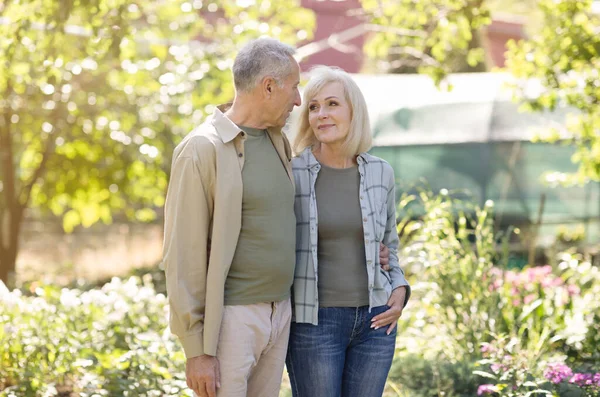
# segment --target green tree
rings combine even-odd
[[[378,63],[378,69],[387,71],[424,73],[430,75],[438,85],[448,73],[460,71],[481,71],[486,69],[483,63],[485,55],[482,45],[481,29],[491,22],[489,9],[485,0],[361,0],[372,34],[366,45],[366,53]]]
[[[573,109],[566,126],[552,129],[540,136],[541,141],[554,142],[561,140],[563,144],[575,145],[576,150],[572,160],[579,165],[578,173],[570,175],[555,173],[548,180],[569,183],[584,183],[592,180],[600,182],[600,15],[592,9],[593,0],[538,0],[538,6],[543,16],[542,27],[528,39],[517,43],[511,41],[507,55],[507,68],[519,81],[513,86],[515,96],[522,104],[524,109],[530,111],[552,111],[560,107],[567,107]]]
[[[116,214],[143,221],[154,219],[156,209],[163,204],[172,150],[182,137],[202,120],[214,104],[226,102],[234,96],[230,67],[234,56],[241,43],[266,33],[292,45],[301,37],[311,36],[314,23],[313,13],[300,7],[297,0],[262,2],[258,8],[254,1],[205,2],[193,0],[154,1],[150,0],[27,0],[3,2],[0,6],[0,166],[0,279],[13,285],[21,226],[29,210],[62,216],[64,229],[69,232],[78,225],[89,226],[99,221],[109,223]]]

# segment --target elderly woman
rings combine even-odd
[[[297,156],[292,161],[296,187],[295,211],[297,224],[296,265],[293,289],[294,313],[286,362],[294,397],[373,397],[382,395],[395,350],[396,325],[410,294],[410,288],[398,263],[397,251],[398,243],[395,212],[395,181],[393,169],[386,161],[366,153],[372,142],[369,120],[364,97],[356,84],[346,72],[328,67],[315,68],[305,90],[294,145]],[[389,248],[389,267],[381,268],[378,255],[380,242]]]

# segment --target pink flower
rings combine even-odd
[[[567,291],[569,295],[570,296],[579,295],[581,291],[578,285],[568,285],[567,287]]]
[[[518,278],[516,273],[512,271],[509,271],[505,273],[505,281],[508,283],[514,283]]]
[[[593,378],[592,374],[577,373],[572,376],[573,377],[569,380],[569,384],[570,383],[576,384],[581,387],[588,386],[592,385],[593,381]]]
[[[537,297],[535,294],[528,294],[524,299],[524,304],[528,304],[534,301]]]
[[[560,286],[564,284],[564,282],[560,277],[548,276],[541,279],[541,286],[545,288],[552,287],[556,287]]]
[[[527,275],[527,280],[529,283],[533,283],[537,279],[537,275],[534,267],[533,269],[528,269],[525,273],[526,277]]]
[[[537,267],[538,273],[539,274],[542,276],[546,276],[552,274],[552,267],[549,265],[545,265],[543,266]]]
[[[502,285],[502,280],[500,279],[495,279],[491,285],[491,290],[494,291],[498,290]]]
[[[477,395],[480,396],[486,394],[491,394],[496,392],[497,390],[496,386],[491,384],[483,384],[478,387]]]
[[[566,365],[562,363],[550,363],[544,372],[544,377],[554,384],[558,384],[567,379],[573,376],[572,370]]]

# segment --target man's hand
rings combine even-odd
[[[390,270],[389,261],[389,254],[390,252],[388,247],[382,243],[380,243],[380,249],[379,253],[380,259],[380,264],[381,268],[385,271],[389,271]]]
[[[387,303],[390,309],[372,318],[371,328],[377,329],[384,326],[389,326],[386,332],[389,335],[396,326],[398,320],[402,314],[406,295],[406,287],[402,286],[394,289]]]
[[[219,363],[216,357],[208,355],[202,355],[187,359],[186,368],[186,380],[187,386],[195,392],[198,397],[216,397],[216,388],[220,388],[220,378]]]

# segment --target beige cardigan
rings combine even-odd
[[[207,121],[187,135],[174,151],[170,180],[165,207],[165,224],[163,262],[166,274],[168,296],[170,304],[170,327],[172,332],[179,337],[188,358],[205,354],[216,355],[224,301],[224,286],[235,250],[241,227],[242,187],[242,170],[244,163],[244,142],[246,138],[237,126],[222,113],[227,108],[219,107]],[[290,182],[294,187],[291,165],[291,151],[289,143],[280,129],[268,129],[268,133],[289,176]]]

